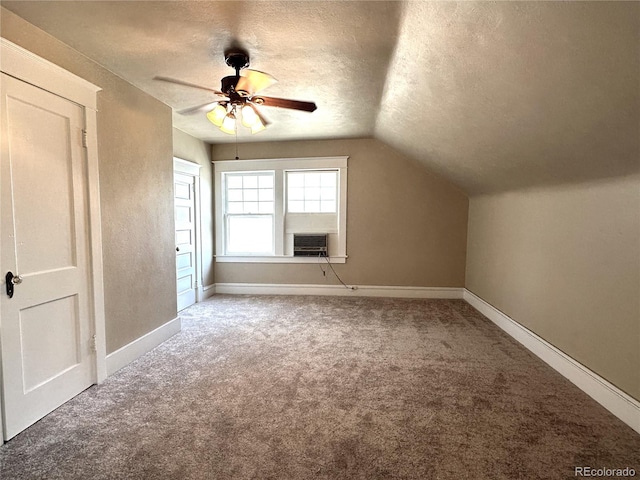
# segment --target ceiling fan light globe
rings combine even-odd
[[[231,113],[229,113],[229,114],[225,116],[220,128],[221,131],[228,134],[235,134],[236,125],[236,121],[235,116]]]
[[[258,122],[260,122],[260,120],[254,111],[250,106],[245,105],[242,109],[242,123],[246,128],[251,128]]]
[[[258,118],[256,122],[251,126],[251,133],[254,134],[258,133],[261,131],[266,129],[266,124],[265,126],[259,118]]]
[[[215,108],[206,114],[209,121],[220,128],[223,124],[223,122],[227,113],[226,107],[219,103]]]

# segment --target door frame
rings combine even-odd
[[[178,157],[173,157],[173,172],[194,177],[194,227],[195,231],[194,238],[195,283],[196,303],[201,302],[204,298],[202,275],[201,248],[201,222],[200,199],[200,173],[201,165]]]
[[[89,235],[88,255],[90,274],[89,296],[92,328],[96,346],[94,372],[94,383],[100,383],[107,378],[106,357],[106,345],[102,248],[101,221],[97,137],[97,93],[101,88],[81,78],[5,39],[0,37],[0,71],[8,75],[76,103],[83,107],[84,111],[87,171],[87,192],[88,210],[87,227]],[[0,395],[0,440],[4,440],[1,398]],[[3,387],[1,375],[2,357],[0,350],[0,393]],[[0,336],[2,319],[0,317]]]

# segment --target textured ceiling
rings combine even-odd
[[[470,193],[476,193],[579,181],[626,174],[640,170],[640,3],[581,2],[412,2],[406,8],[375,131],[377,137],[392,146],[420,160]]]
[[[223,50],[236,40],[251,53],[251,68],[270,73],[280,81],[263,92],[267,95],[315,101],[319,109],[313,113],[263,108],[273,125],[253,137],[240,128],[239,141],[267,141],[376,136],[472,194],[607,177],[638,171],[640,159],[640,3],[592,2],[326,2],[322,1],[202,2],[2,1],[2,5],[177,110],[215,100],[208,92],[152,80],[157,74],[219,89],[219,79],[234,72],[224,64]],[[236,140],[213,127],[202,114],[185,116],[174,113],[174,126],[211,144]]]
[[[225,64],[224,50],[234,42],[240,43],[251,54],[251,68],[269,73],[279,82],[263,91],[265,95],[315,101],[319,108],[314,114],[263,107],[263,112],[273,123],[267,130],[253,136],[243,126],[238,129],[239,141],[260,141],[315,138],[364,137],[372,135],[388,66],[396,40],[401,4],[394,2],[275,2],[147,1],[2,2],[2,5],[177,110],[215,101],[216,96],[205,91],[152,80],[157,75],[178,79],[220,90],[220,79],[236,72]],[[203,113],[186,116],[174,114],[174,126],[210,143],[233,142],[235,137],[221,132],[208,121]]]

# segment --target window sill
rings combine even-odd
[[[327,263],[327,259],[331,263],[346,263],[347,256],[315,257],[304,257],[282,256],[228,256],[215,256],[215,261],[222,263],[286,263],[309,264],[315,264],[319,263],[323,264]]]

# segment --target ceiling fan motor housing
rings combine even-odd
[[[242,69],[248,67],[250,63],[248,54],[244,52],[230,52],[225,54],[225,60],[227,65],[237,70],[237,71]]]
[[[237,84],[240,77],[238,76],[227,76],[221,79],[221,91],[228,95],[233,91],[235,91],[235,87]]]

